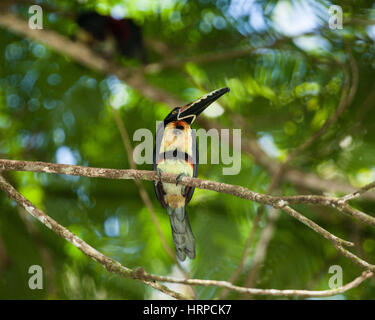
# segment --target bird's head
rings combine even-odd
[[[218,89],[213,91],[190,103],[182,107],[177,107],[172,110],[167,116],[164,120],[164,126],[171,122],[178,121],[182,121],[182,120],[186,122],[190,125],[195,121],[196,117],[200,115],[206,108],[219,98],[226,93],[230,91],[226,86],[225,88]]]

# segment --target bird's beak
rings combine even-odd
[[[184,120],[191,124],[195,119],[198,116],[210,105],[219,98],[226,93],[230,91],[226,86],[225,88],[218,89],[211,92],[192,102],[180,108],[179,113],[177,119],[180,120]]]

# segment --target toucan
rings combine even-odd
[[[184,106],[174,108],[159,125],[157,129],[153,157],[153,170],[157,172],[159,177],[164,173],[177,174],[176,183],[166,183],[159,181],[154,181],[154,187],[157,199],[166,210],[169,217],[172,231],[172,236],[178,259],[183,262],[187,256],[191,259],[195,259],[195,241],[185,208],[193,196],[194,191],[194,187],[184,186],[178,184],[181,178],[185,176],[193,177],[197,177],[198,169],[198,153],[195,132],[191,129],[191,125],[195,120],[206,108],[223,95],[230,90],[226,87],[211,92],[196,100]]]

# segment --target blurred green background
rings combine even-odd
[[[73,16],[83,10],[93,10],[108,15],[122,15],[134,19],[142,28],[144,39],[156,40],[168,47],[168,56],[186,61],[177,66],[146,74],[147,82],[164,90],[186,103],[213,89],[228,86],[231,90],[209,116],[226,128],[239,128],[237,117],[243,119],[242,135],[254,138],[274,161],[283,161],[288,153],[308,139],[337,109],[344,80],[342,65],[349,67],[348,46],[358,66],[359,84],[353,102],[325,134],[291,163],[295,169],[358,187],[375,180],[375,23],[375,8],[372,1],[340,1],[344,14],[343,30],[331,30],[328,25],[330,1],[180,0],[129,0],[65,1],[37,1],[43,7],[44,29],[53,30],[74,40],[79,28]],[[112,75],[105,75],[87,68],[42,44],[0,27],[0,158],[43,161],[109,168],[128,168],[129,164],[119,132],[107,105],[117,108],[130,136],[139,128],[150,128],[154,133],[156,120],[162,120],[170,110],[165,104],[145,98],[143,94]],[[23,195],[61,224],[103,253],[131,268],[144,267],[149,273],[175,276],[175,264],[162,247],[158,234],[133,182],[19,172],[3,173]],[[0,192],[0,299],[145,299],[162,297],[140,282],[108,273],[104,268],[21,210]],[[192,278],[228,280],[238,265],[259,205],[232,196],[197,189],[188,210],[197,246],[197,259],[185,264]],[[342,265],[345,284],[359,275],[362,270],[336,252],[331,243],[282,212],[254,285],[261,288],[327,290],[330,265]],[[354,252],[375,264],[375,230],[327,208],[298,206],[299,211],[334,234],[357,243]],[[273,176],[243,151],[241,173],[234,176],[222,175],[223,164],[200,165],[199,178],[241,185],[258,192],[265,192]],[[334,298],[341,299],[375,299],[375,281],[369,280],[357,288]],[[164,233],[172,247],[169,219],[155,198],[151,182],[143,182],[156,210]],[[252,53],[213,61],[194,62],[194,58],[205,53],[220,53],[255,47]],[[28,289],[28,267],[35,264],[44,267],[44,290]],[[237,284],[244,285],[253,261],[253,253],[260,233],[268,221],[265,213]],[[219,296],[220,289],[212,287],[195,287],[197,299],[212,299]],[[319,193],[282,181],[279,193],[284,194]],[[110,59],[134,71],[143,69],[139,61],[116,56]],[[27,20],[28,3],[24,1],[11,6],[11,11]],[[145,46],[147,64],[163,62],[163,56]],[[358,200],[353,205],[366,212],[375,213],[374,201]],[[240,294],[230,293],[227,298],[238,299]],[[149,164],[138,168],[151,170]]]

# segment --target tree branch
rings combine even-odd
[[[254,201],[263,204],[267,204],[273,207],[282,209],[286,207],[290,204],[317,204],[328,207],[336,207],[339,211],[344,212],[362,221],[375,227],[375,218],[351,207],[339,198],[315,195],[277,196],[272,196],[252,191],[244,187],[225,183],[188,177],[182,177],[179,182],[181,185],[195,187],[201,189],[205,189],[228,194],[244,199]],[[112,169],[87,167],[36,161],[27,161],[0,159],[0,170],[23,171],[41,172],[61,174],[94,178],[121,179],[131,179],[153,181],[159,181],[159,177],[155,171],[128,169]],[[161,180],[164,182],[175,183],[177,175],[172,174],[162,173]]]
[[[302,195],[282,197],[278,196],[272,196],[254,192],[244,187],[190,177],[183,177],[179,183],[186,186],[192,186],[197,188],[210,190],[235,196],[260,203],[269,205],[277,209],[280,209],[309,227],[333,243],[336,248],[341,248],[343,246],[352,246],[355,244],[337,237],[288,206],[290,204],[317,204],[325,206],[337,206],[338,211],[345,210],[349,207],[352,215],[362,221],[370,222],[373,226],[375,218],[367,215],[352,208],[340,199],[331,197],[308,195]],[[107,169],[40,162],[21,161],[0,159],[0,170],[41,172],[89,177],[94,178],[123,179],[133,179],[153,181],[159,181],[158,174],[154,171],[127,169]],[[171,183],[176,182],[177,175],[162,173],[161,177],[161,181]],[[375,265],[368,264],[370,270],[375,270]],[[344,254],[341,249],[339,251]]]
[[[356,287],[360,285],[364,281],[369,278],[373,276],[373,272],[369,271],[364,271],[362,274],[351,282],[339,288],[335,289],[318,291],[300,290],[287,290],[269,289],[247,288],[234,285],[232,283],[225,281],[210,280],[192,279],[183,280],[177,279],[171,277],[157,276],[149,276],[149,278],[165,282],[177,283],[181,283],[193,285],[208,286],[213,286],[225,288],[234,291],[254,295],[263,295],[278,296],[291,297],[295,296],[304,297],[325,297],[339,294]]]
[[[166,92],[147,83],[142,73],[127,69],[108,60],[98,54],[83,44],[78,42],[74,42],[56,32],[49,30],[33,30],[29,28],[27,22],[13,14],[2,11],[0,15],[0,25],[11,31],[34,40],[42,42],[58,52],[69,57],[87,67],[101,72],[105,74],[113,74],[138,91],[144,96],[149,99],[167,104],[172,107],[185,104],[183,102]],[[332,181],[323,179],[316,175],[289,168],[284,172],[283,179],[294,184],[311,190],[348,193],[354,192],[355,188],[343,181]],[[271,175],[275,174],[281,164],[277,161],[269,157],[262,149],[255,138],[251,139],[244,139],[242,146],[243,152],[251,155],[259,165],[269,171]],[[220,128],[220,124],[215,121],[202,118],[198,121],[207,128],[215,127]],[[375,192],[365,194],[365,198],[375,201]]]
[[[283,209],[290,204],[311,204],[337,208],[340,212],[344,212],[366,223],[375,227],[375,218],[351,207],[339,198],[316,195],[275,196],[255,192],[241,186],[189,177],[185,176],[179,180],[180,185],[192,186],[197,188],[211,190],[216,192],[229,194],[244,199],[249,200]],[[128,169],[116,169],[98,168],[43,162],[0,159],[0,170],[42,172],[58,174],[81,176],[95,178],[120,179],[131,179],[153,181],[159,181],[159,177],[155,171]],[[162,173],[161,180],[164,182],[175,183],[177,175],[165,173]]]
[[[356,191],[341,198],[341,201],[346,202],[353,199],[358,197],[362,195],[372,189],[375,188],[375,181],[373,182],[368,184]]]
[[[260,49],[270,48],[269,49],[276,47],[282,40],[275,40],[271,45],[265,46],[261,48],[256,47],[240,48],[232,49],[224,51],[204,53],[193,57],[177,58],[168,59],[161,62],[148,64],[143,69],[144,72],[149,73],[156,73],[168,68],[175,68],[183,66],[187,63],[193,62],[198,64],[207,63],[212,63],[220,61],[234,59],[248,56],[253,53]]]
[[[118,262],[106,256],[92,247],[53,219],[36,207],[28,200],[24,197],[11,185],[10,185],[0,173],[0,189],[4,191],[8,196],[9,198],[13,200],[21,207],[47,227],[60,236],[65,239],[79,249],[79,250],[92,259],[101,264],[110,272],[122,275],[128,278],[139,279],[139,277],[137,271],[123,266]],[[144,283],[164,293],[177,299],[187,299],[189,298],[171,290],[168,288],[150,279],[140,279]]]
[[[101,264],[110,272],[121,275],[125,277],[141,281],[150,286],[177,299],[185,299],[190,298],[171,290],[158,282],[178,283],[190,285],[211,286],[215,286],[224,288],[238,292],[256,295],[289,296],[312,297],[319,297],[330,296],[345,292],[360,285],[364,281],[373,276],[373,272],[368,270],[348,284],[336,289],[318,291],[298,290],[285,290],[269,289],[247,288],[236,286],[229,282],[225,281],[194,279],[179,279],[171,277],[154,275],[146,272],[142,267],[135,270],[125,267],[118,262],[104,255],[75,235],[67,229],[59,224],[53,219],[40,210],[24,197],[0,175],[0,188],[13,200],[30,214],[36,218],[43,224],[60,236],[68,241],[93,260]]]

